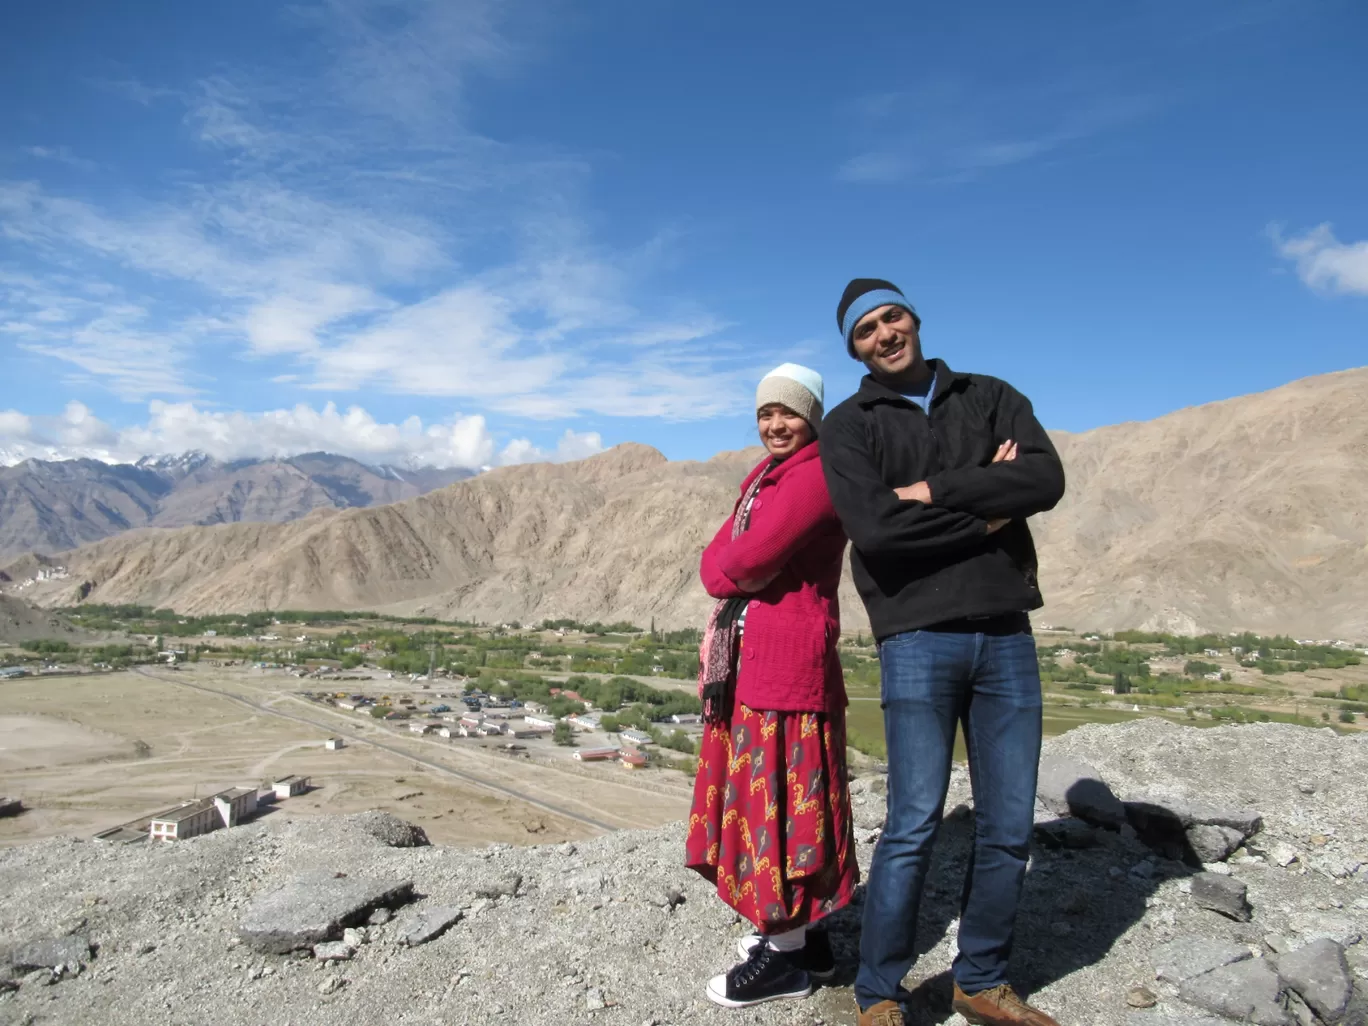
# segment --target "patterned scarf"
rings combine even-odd
[[[711,723],[723,722],[730,716],[740,638],[739,621],[749,601],[749,596],[718,600],[710,615],[700,649],[699,696],[702,701],[704,718]],[[732,538],[736,538],[748,528],[751,508],[762,481],[772,467],[772,463],[756,476],[740,499],[733,521]]]

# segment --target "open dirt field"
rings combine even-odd
[[[287,817],[337,814],[381,807],[422,826],[434,842],[447,844],[538,843],[582,837],[621,827],[652,826],[682,817],[687,809],[688,786],[681,774],[650,772],[635,780],[617,766],[583,766],[518,759],[479,746],[460,749],[446,741],[406,736],[391,728],[325,709],[294,697],[297,679],[241,667],[161,670],[0,682],[0,764],[5,792],[22,797],[28,812],[0,821],[0,845],[60,834],[89,835],[195,796],[291,773],[312,777],[314,791],[283,801],[266,815]],[[334,734],[348,739],[341,751],[325,751],[323,741]]]

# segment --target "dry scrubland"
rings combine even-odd
[[[385,808],[421,825],[435,842],[452,845],[557,842],[601,832],[585,818],[613,827],[652,826],[682,817],[687,809],[688,791],[682,778],[672,787],[658,780],[630,781],[618,767],[570,767],[522,761],[473,745],[458,748],[444,741],[406,737],[407,732],[325,710],[294,698],[298,679],[241,668],[189,668],[79,676],[32,677],[0,682],[0,770],[6,792],[21,795],[30,809],[20,816],[0,820],[0,845],[60,834],[87,835],[135,819],[195,795],[291,773],[312,777],[316,790],[284,801],[266,816],[290,819]],[[347,738],[347,748],[334,752],[323,750],[323,740],[334,733]],[[231,697],[318,722],[303,723],[247,706]],[[398,749],[391,752],[365,743],[368,738]],[[490,788],[507,788],[529,799],[524,801]],[[190,683],[222,693],[196,691]]]

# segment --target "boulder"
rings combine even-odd
[[[405,880],[349,877],[323,871],[297,875],[279,889],[258,897],[248,908],[239,926],[239,937],[258,952],[282,954],[339,938],[345,926],[361,924],[376,909],[405,903],[412,898],[413,883]]]
[[[12,952],[4,959],[14,973],[20,974],[39,969],[55,970],[67,966],[84,967],[91,958],[91,944],[85,935],[76,934],[37,941],[25,945]]]
[[[1151,958],[1158,978],[1174,984],[1180,984],[1190,979],[1211,971],[1252,957],[1249,948],[1230,941],[1216,940],[1194,936],[1181,936],[1154,949]]]
[[[1052,819],[1035,825],[1035,837],[1047,847],[1053,848],[1080,849],[1092,847],[1098,843],[1094,829],[1081,819],[1069,817],[1061,819]]]
[[[1251,958],[1218,968],[1185,981],[1178,990],[1182,999],[1205,1010],[1239,1021],[1265,1026],[1292,1026],[1292,1021],[1282,1000],[1283,987],[1277,973],[1262,959]]]
[[[439,936],[462,918],[463,912],[460,908],[441,906],[432,906],[419,910],[415,913],[400,920],[397,926],[402,941],[409,946],[416,946],[432,940]]]
[[[387,812],[373,810],[351,817],[352,821],[363,831],[387,846],[400,848],[426,846],[430,844],[428,837],[421,827],[398,818]]]
[[[1046,754],[1040,761],[1037,785],[1037,798],[1046,809],[1060,817],[1073,816],[1095,825],[1118,828],[1126,822],[1125,806],[1102,780],[1099,772],[1090,764],[1058,755]]]
[[[1238,922],[1249,922],[1253,914],[1247,899],[1247,884],[1230,876],[1207,872],[1202,872],[1193,877],[1191,895],[1194,902],[1201,907],[1218,913]]]
[[[1202,823],[1186,828],[1185,837],[1192,851],[1201,863],[1214,863],[1224,861],[1243,843],[1246,835],[1232,827]]]
[[[1311,942],[1296,950],[1283,955],[1277,961],[1278,972],[1285,984],[1301,997],[1320,1019],[1329,1024],[1339,1024],[1347,1010],[1353,993],[1353,981],[1343,948],[1333,940],[1323,938]]]

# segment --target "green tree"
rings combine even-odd
[[[553,730],[552,739],[555,744],[563,746],[574,746],[575,742],[572,728],[568,722],[562,720],[557,722]]]
[[[1118,695],[1123,695],[1130,694],[1132,689],[1130,680],[1125,673],[1117,672],[1114,677],[1114,693]]]

